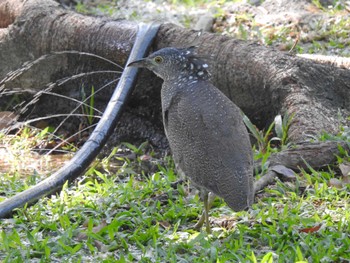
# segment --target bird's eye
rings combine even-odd
[[[160,56],[156,56],[154,59],[154,61],[158,64],[162,63],[163,62],[163,58]]]

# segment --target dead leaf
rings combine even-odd
[[[143,161],[149,161],[153,158],[149,155],[145,155],[147,154],[140,156],[140,160]]]
[[[328,185],[331,186],[336,187],[334,188],[341,189],[343,186],[343,184],[339,179],[335,178],[331,178],[329,181]]]
[[[76,238],[80,241],[88,239],[87,238],[86,229],[88,225],[88,221],[85,221],[81,230],[82,232],[79,233]],[[103,227],[107,226],[107,224],[105,220],[103,220],[100,224],[92,228],[91,232],[94,233],[98,233]]]
[[[300,229],[299,232],[308,233],[312,233],[316,232],[321,228],[321,224],[318,225],[313,227],[312,227]]]
[[[289,168],[286,167],[282,165],[275,165],[275,166],[268,168],[271,170],[275,172],[284,179],[287,180],[291,180],[296,178],[295,175],[294,171]]]
[[[95,247],[99,250],[97,251],[107,252],[108,250],[108,246],[104,244],[100,241],[98,240],[94,240],[94,243]]]
[[[341,170],[343,176],[350,176],[350,163],[342,163],[339,165],[339,169]]]
[[[169,222],[165,221],[159,221],[159,225],[165,229],[166,229],[170,228],[171,224]]]
[[[106,226],[107,226],[107,224],[105,220],[103,220],[100,224],[92,228],[92,232],[95,233],[97,233],[101,230]]]
[[[331,178],[329,181],[328,186],[334,186],[334,187],[339,189],[343,188],[343,184],[339,179],[335,178]]]
[[[210,218],[210,223],[213,225],[215,225],[225,229],[233,229],[237,223],[237,219],[235,218],[222,217],[220,218]]]
[[[342,183],[345,184],[350,184],[350,176],[343,176],[342,179]]]
[[[342,183],[345,184],[350,184],[350,163],[345,162],[339,165],[339,169],[340,169],[343,176],[342,177]]]

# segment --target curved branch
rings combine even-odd
[[[0,219],[11,213],[13,209],[35,202],[42,196],[51,194],[62,188],[66,181],[71,181],[81,175],[98,154],[115,127],[117,122],[122,114],[122,110],[135,85],[137,72],[137,68],[126,68],[123,73],[116,89],[100,121],[88,140],[83,146],[67,164],[55,173],[35,186],[16,195],[0,203]],[[153,40],[158,30],[159,26],[154,24],[152,25],[147,25],[141,24],[136,37],[135,43],[129,58],[130,62],[142,57],[145,55]]]

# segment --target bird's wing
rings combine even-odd
[[[205,82],[205,86],[200,85],[201,92],[194,97],[189,96],[178,101],[177,111],[177,115],[181,116],[183,133],[183,138],[187,136],[182,147],[190,147],[188,156],[191,156],[191,150],[196,151],[196,155],[191,159],[200,157],[202,170],[198,169],[191,169],[191,160],[187,162],[183,170],[190,171],[194,176],[197,183],[225,199],[229,206],[235,210],[241,210],[247,207],[252,190],[252,156],[251,147],[247,131],[243,122],[239,107],[235,105],[222,93],[208,82]],[[194,143],[190,143],[191,139]]]

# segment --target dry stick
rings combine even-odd
[[[73,180],[79,176],[86,170],[89,165],[95,158],[107,140],[109,136],[113,131],[122,113],[123,106],[124,106],[135,85],[138,69],[129,67],[125,69],[117,86],[101,119],[88,140],[83,146],[68,163],[55,173],[35,186],[20,193],[0,203],[0,218],[3,218],[11,213],[14,209],[33,203],[43,196],[56,192],[61,189],[65,182]],[[149,48],[159,28],[159,25],[153,24],[140,24],[133,48],[129,57],[129,62],[143,57]]]

